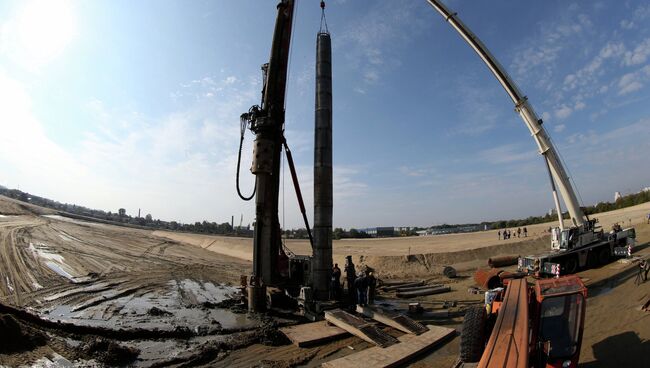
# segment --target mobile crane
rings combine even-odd
[[[538,117],[525,95],[523,95],[512,79],[476,35],[472,33],[462,21],[439,0],[427,0],[476,52],[500,83],[515,105],[515,110],[520,116],[529,130],[543,158],[549,175],[554,203],[558,217],[559,226],[552,229],[551,236],[551,253],[520,257],[518,264],[520,270],[543,274],[573,274],[580,268],[608,263],[613,256],[629,254],[634,245],[635,233],[634,228],[623,229],[616,225],[608,235],[596,224],[598,219],[591,219],[582,211],[568,175],[550,138],[543,125],[543,121]],[[571,223],[570,227],[565,227],[562,210],[557,191],[558,189],[568,211]]]

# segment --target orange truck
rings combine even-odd
[[[545,279],[532,279],[528,277],[504,279],[504,286],[488,290],[485,295],[485,305],[472,307],[467,311],[462,328],[460,347],[460,360],[465,366],[526,368],[533,367],[577,367],[582,339],[586,304],[587,290],[580,278],[574,275]]]

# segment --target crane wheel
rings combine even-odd
[[[460,360],[465,363],[474,363],[479,361],[485,348],[486,340],[486,329],[487,319],[485,307],[482,305],[474,305],[467,309],[464,319],[461,331],[460,344]]]
[[[601,265],[605,265],[609,263],[610,259],[610,251],[607,247],[603,247],[598,253],[598,263]]]
[[[562,264],[562,269],[561,271],[563,275],[576,273],[578,270],[578,265],[577,258],[573,256],[569,256],[571,257],[566,258]]]

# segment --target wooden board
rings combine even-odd
[[[330,324],[326,321],[315,322],[280,328],[280,331],[286,335],[296,346],[303,347],[317,344],[335,339],[349,334],[348,332],[336,326]]]
[[[385,347],[398,343],[397,339],[389,335],[378,328],[372,323],[368,323],[362,319],[340,309],[325,312],[325,319],[331,323],[364,340],[381,347]]]
[[[417,336],[408,334],[398,337],[399,343],[385,348],[376,347],[372,347],[350,355],[327,362],[321,366],[325,368],[345,368],[362,367],[385,368],[396,367],[405,363],[419,354],[440,344],[448,337],[455,333],[454,329],[432,325],[428,325],[429,331]]]
[[[418,335],[427,331],[426,327],[406,316],[399,314],[381,310],[377,308],[368,306],[361,306],[357,305],[357,312],[376,321],[395,328],[404,332]]]

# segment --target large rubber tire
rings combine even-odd
[[[485,307],[481,305],[475,305],[466,310],[461,331],[460,346],[460,360],[465,363],[474,363],[479,361],[485,348],[486,340],[486,331],[487,319]]]
[[[568,256],[562,263],[561,273],[562,275],[575,274],[578,270],[578,261],[576,256]]]
[[[598,262],[600,266],[605,265],[609,263],[610,259],[610,249],[606,247],[603,248],[598,251]]]

